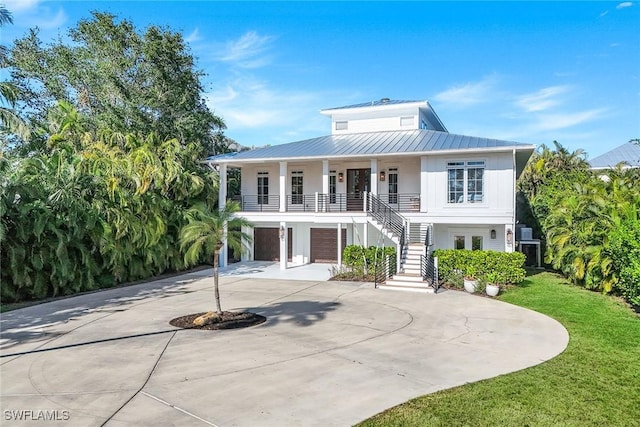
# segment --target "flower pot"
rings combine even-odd
[[[493,297],[498,295],[500,288],[498,285],[492,284],[487,284],[486,287],[486,291],[487,295]]]
[[[477,288],[477,281],[475,280],[464,279],[464,290],[470,293],[475,293]]]

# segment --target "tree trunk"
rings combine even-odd
[[[216,249],[214,252],[214,293],[217,313],[222,314],[221,303],[220,305],[219,284],[219,263],[220,249]]]

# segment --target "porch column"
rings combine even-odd
[[[327,160],[323,160],[322,163],[322,193],[326,195],[329,194],[329,161]]]
[[[224,210],[226,206],[227,194],[227,165],[222,162],[219,166],[219,181],[218,206],[220,211]],[[225,222],[224,227],[224,232],[223,237],[222,246],[219,257],[219,266],[224,268],[227,264],[227,254],[228,250],[227,243],[227,225]]]
[[[364,244],[365,248],[367,248],[369,247],[368,238],[368,219],[364,224],[363,234],[364,240]]]
[[[377,159],[370,159],[371,176],[370,180],[371,184],[371,189],[370,187],[369,192],[377,196],[378,194],[378,164]]]
[[[251,245],[251,241],[247,246],[246,250],[243,250],[241,254],[241,260],[244,261],[250,261],[254,260],[254,248],[252,243]],[[249,226],[242,226],[242,232],[243,232],[250,236],[253,236],[253,228]]]
[[[337,253],[338,267],[342,267],[342,225],[343,224],[339,223],[337,225],[337,244],[338,248],[337,249]]]
[[[279,212],[286,212],[287,202],[286,182],[287,174],[287,161],[283,161],[279,163],[280,167],[279,174],[279,187],[280,203],[280,207]]]
[[[279,236],[280,236],[279,240],[280,246],[280,270],[287,270],[288,255],[288,250],[287,252],[288,245],[288,233],[287,226],[286,222],[280,222]]]
[[[420,156],[420,167],[421,165],[420,174],[420,212],[427,212],[427,207],[428,205],[427,200],[428,172],[428,156]]]

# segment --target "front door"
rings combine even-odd
[[[370,190],[371,169],[347,169],[347,210],[352,211],[363,211],[363,193],[371,191]]]

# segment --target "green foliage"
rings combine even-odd
[[[396,256],[396,249],[393,247],[381,247],[371,246],[367,248],[361,245],[347,245],[343,252],[343,263],[351,267],[368,268],[373,266],[376,263],[382,263],[386,256],[389,256],[393,258]]]
[[[484,282],[489,281],[487,275],[492,274],[491,282],[503,285],[508,284],[519,284],[524,278],[526,273],[523,268],[525,257],[524,253],[516,252],[509,253],[486,250],[469,251],[471,250],[439,249],[433,253],[438,259],[438,270],[441,281],[459,288],[461,277],[471,277],[480,279]]]
[[[352,276],[351,279],[361,279],[373,280],[372,275],[375,269],[382,266],[386,257],[390,258],[392,266],[395,266],[396,258],[396,249],[393,247],[381,247],[371,246],[367,248],[361,245],[349,245],[344,248],[342,260],[344,264],[349,270]]]
[[[640,220],[629,220],[622,223],[619,228],[615,229],[609,237],[609,244],[608,251],[613,262],[612,269],[618,272],[618,281],[615,287],[623,297],[630,303],[640,308]]]
[[[63,37],[49,45],[43,45],[36,30],[32,30],[24,37],[16,41],[11,51],[12,83],[24,93],[22,105],[30,118],[39,123],[47,123],[47,113],[58,101],[66,101],[76,109],[86,115],[90,130],[96,131],[106,129],[122,134],[156,135],[160,141],[175,138],[183,146],[194,145],[198,155],[203,156],[212,153],[220,131],[225,126],[222,120],[211,112],[203,100],[202,72],[195,69],[195,62],[181,33],[151,25],[143,32],[138,31],[129,20],[117,21],[115,16],[107,13],[92,12],[91,19],[82,20]],[[50,134],[45,127],[43,139],[19,147],[23,153],[41,150],[43,141]]]
[[[24,121],[19,116],[15,110],[16,103],[21,98],[22,94],[18,87],[10,82],[6,81],[0,81],[0,142],[0,149],[4,144],[6,139],[8,139],[12,136],[27,140],[30,136],[30,130]],[[4,6],[0,5],[0,27],[8,23],[13,23],[12,15]],[[0,70],[5,70],[8,64],[7,55],[7,49],[4,45],[0,45]]]
[[[53,133],[47,142],[46,154],[39,154],[26,158],[13,155],[0,156],[0,193],[1,289],[3,301],[15,301],[69,294],[185,268],[184,255],[178,244],[179,231],[191,221],[191,208],[204,202],[217,199],[216,182],[211,172],[197,163],[197,148],[182,145],[176,139],[160,140],[153,134],[143,136],[102,131],[99,135],[87,130],[85,117],[64,101],[48,115]]]
[[[626,278],[633,272],[633,262],[625,257],[623,248],[630,249],[624,242],[623,224],[638,222],[640,210],[640,170],[617,168],[593,172],[589,170],[581,151],[570,153],[556,142],[556,151],[545,148],[533,156],[519,180],[518,187],[526,196],[538,223],[541,225],[542,237],[545,242],[545,260],[576,284],[603,292],[619,292],[627,298],[636,298],[632,279],[621,281],[622,270],[628,267],[625,271]],[[616,256],[611,247],[614,235],[617,236]]]

